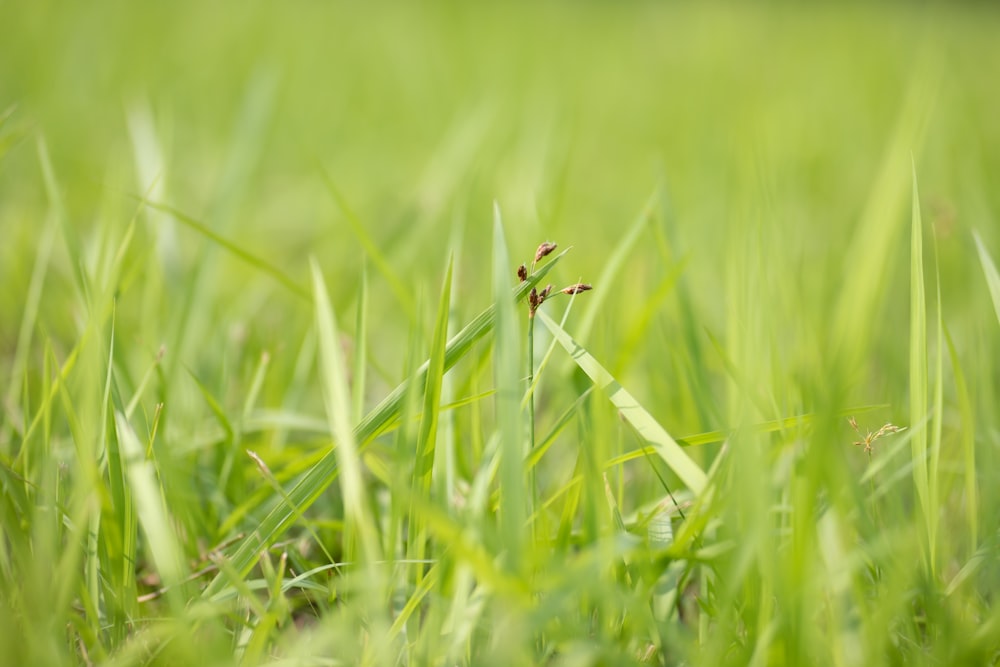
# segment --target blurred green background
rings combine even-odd
[[[926,138],[909,141],[931,221],[940,228],[948,301],[960,306],[982,296],[967,258],[971,224],[992,241],[991,214],[997,207],[996,77],[1000,52],[992,47],[998,18],[989,6],[719,4],[607,3],[471,6],[460,3],[390,4],[367,8],[341,4],[99,3],[88,5],[4,2],[0,106],[16,110],[5,127],[26,130],[31,138],[13,146],[1,165],[4,311],[16,313],[26,285],[45,200],[33,139],[41,135],[48,146],[70,220],[83,239],[103,210],[126,218],[154,179],[157,199],[193,216],[301,280],[305,255],[314,252],[340,281],[354,282],[364,253],[322,181],[324,168],[401,280],[420,289],[438,284],[455,226],[464,230],[460,286],[478,307],[492,200],[502,205],[515,252],[522,257],[544,238],[574,245],[579,274],[594,277],[625,226],[656,188],[665,194],[677,257],[687,256],[684,273],[707,327],[723,329],[722,248],[749,222],[776,230],[782,241],[767,248],[777,279],[796,281],[807,296],[775,316],[794,317],[793,308],[814,307],[818,318],[842,274],[852,270],[847,252],[901,116],[919,86],[928,88]],[[267,279],[223,258],[207,298],[223,304]],[[627,303],[656,283],[661,258],[647,251],[631,257],[630,283],[602,286]],[[261,295],[252,327],[266,345],[280,339],[288,305]],[[175,269],[189,271],[203,239],[181,230]],[[886,328],[906,312],[888,300]],[[7,317],[2,336],[9,341],[17,318]],[[145,172],[135,164],[138,151],[146,152]],[[389,313],[398,303],[375,298]],[[63,306],[47,298],[51,316]]]
[[[4,460],[14,459],[23,418],[39,404],[47,341],[60,362],[70,354],[100,301],[80,284],[101,285],[131,218],[140,220],[116,281],[116,368],[131,389],[164,350],[153,393],[173,410],[163,432],[179,470],[194,471],[182,514],[209,500],[214,516],[197,518],[211,536],[241,492],[220,501],[212,487],[218,467],[205,469],[212,414],[187,372],[230,413],[239,413],[265,351],[271,356],[259,404],[321,413],[320,387],[300,365],[314,314],[309,299],[309,256],[320,260],[349,350],[362,273],[369,274],[369,405],[394,388],[414,355],[411,331],[427,337],[448,258],[455,252],[454,322],[463,324],[491,303],[492,203],[501,208],[514,263],[529,259],[541,240],[574,247],[556,271],[559,285],[583,279],[596,285],[565,326],[676,436],[851,405],[886,405],[869,423],[910,424],[910,203],[912,178],[919,183],[929,318],[936,318],[935,269],[940,268],[942,315],[971,389],[983,526],[994,527],[1000,514],[996,466],[997,321],[971,233],[977,231],[992,256],[1000,256],[1000,12],[990,3],[510,3],[26,2],[0,3],[0,342],[0,377],[5,399]],[[162,210],[139,206],[142,197],[173,208],[288,276],[306,297]],[[945,385],[945,443],[958,447],[965,424],[950,369]],[[539,422],[550,425],[584,382],[578,377],[540,397]],[[841,423],[825,444],[843,440],[846,449],[819,460],[860,474],[866,458],[848,446],[854,434]],[[659,486],[648,473],[627,490],[634,505],[648,501]],[[641,225],[619,272],[603,273],[639,217]],[[37,318],[27,317],[32,274],[44,257]],[[958,489],[962,458],[956,452],[943,469]],[[945,529],[947,538],[964,545],[964,518]],[[707,469],[719,448],[714,444],[692,454]],[[942,500],[957,517],[966,506],[958,491]],[[81,377],[102,378],[96,349]],[[912,519],[909,491],[892,510]],[[151,424],[154,400],[136,418]],[[746,414],[746,398],[765,398]]]

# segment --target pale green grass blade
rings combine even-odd
[[[249,417],[257,403],[270,363],[271,358],[269,352],[264,352],[260,355],[257,367],[253,376],[243,404],[240,420],[242,431],[242,423]]]
[[[439,303],[437,316],[432,339],[423,397],[423,413],[420,420],[413,470],[412,491],[414,499],[430,497],[432,478],[444,476],[445,471],[434,469],[440,412],[440,405],[445,367],[453,269],[454,261],[450,258]],[[426,537],[422,517],[411,505],[408,550],[409,559],[419,562],[424,560],[426,553]],[[419,585],[423,579],[424,566],[418,564],[414,581]]]
[[[1000,275],[993,260],[977,232],[973,231],[973,235],[975,240],[978,252],[994,307],[998,320],[1000,320]]]
[[[137,596],[134,572],[138,558],[137,535],[139,518],[135,503],[135,493],[130,484],[130,459],[124,443],[122,429],[118,426],[119,414],[124,419],[114,380],[113,367],[115,332],[112,325],[109,340],[101,406],[103,418],[100,437],[105,449],[98,458],[106,458],[106,471],[111,503],[114,510],[101,524],[103,574],[117,594],[109,598],[105,583],[104,610],[112,621],[112,632],[119,637],[126,637],[128,620],[137,608]],[[142,449],[133,433],[133,447],[143,456]],[[146,480],[140,478],[139,483],[144,486]]]
[[[5,130],[4,127],[14,114],[17,108],[13,103],[5,109],[0,115],[0,160],[2,160],[9,151],[29,134],[29,130],[25,127],[17,127]]]
[[[704,489],[706,482],[705,473],[683,450],[680,446],[669,434],[621,385],[610,373],[550,317],[541,311],[537,314],[578,366],[588,375],[598,388],[606,392],[609,398],[639,434],[653,446],[656,452],[695,495],[699,495]]]
[[[936,301],[936,317],[935,321],[936,345],[933,358],[934,371],[932,415],[930,423],[930,439],[929,443],[930,453],[928,465],[929,493],[929,503],[932,513],[930,520],[930,556],[933,574],[936,570],[938,547],[938,526],[940,517],[939,510],[941,503],[941,475],[940,464],[944,415],[943,392],[944,379],[943,372],[944,343],[943,324],[943,306],[941,294],[941,284],[936,235],[933,236]]]
[[[980,513],[978,497],[975,437],[976,427],[972,403],[962,367],[954,344],[947,328],[943,328],[953,374],[955,380],[956,398],[961,419],[960,438],[963,455],[963,469],[965,500],[965,516],[967,524],[968,554],[974,553],[979,546],[978,531]]]
[[[195,231],[252,267],[274,279],[285,287],[293,294],[304,299],[310,299],[310,292],[296,282],[279,269],[264,259],[243,248],[233,241],[216,232],[203,223],[173,207],[162,203],[147,200],[143,198],[134,198],[148,207],[168,214],[189,228]]]
[[[145,458],[144,448],[122,413],[116,410],[114,418],[118,436],[125,462],[130,491],[134,498],[138,522],[146,538],[149,555],[168,590],[180,592],[179,585],[184,579],[183,553],[176,539],[175,532],[167,511],[152,463]]]
[[[656,315],[661,311],[663,302],[673,293],[678,281],[687,265],[687,257],[679,262],[667,273],[638,310],[634,320],[624,338],[621,348],[621,353],[614,370],[619,374],[627,368],[643,340],[649,335],[649,329]]]
[[[231,557],[232,569],[244,576],[250,571],[259,555],[261,549],[269,545],[291,525],[293,521],[319,497],[339,474],[337,456],[331,451],[322,457],[288,492],[289,502],[272,509],[256,529],[242,540]],[[354,430],[355,439],[362,446],[387,429],[398,416],[411,381],[421,382],[430,362],[425,362],[418,370],[414,378],[403,381],[370,412]],[[492,305],[481,313],[449,341],[445,358],[446,367],[450,368],[469,352],[473,345],[491,331],[494,325],[495,309]],[[565,254],[565,251],[537,270],[533,276],[514,291],[513,298],[519,303],[536,283],[543,279]],[[204,590],[204,597],[210,599],[218,595],[226,585],[226,580],[219,575]]]
[[[587,298],[587,309],[580,323],[578,334],[580,338],[587,339],[597,320],[604,312],[603,304],[614,292],[612,286],[617,284],[617,276],[626,265],[628,259],[647,224],[656,204],[658,193],[654,192],[649,197],[643,207],[619,242],[609,256],[599,277],[594,283],[602,287]]]
[[[885,290],[886,272],[894,255],[893,251],[903,218],[907,182],[911,180],[906,165],[912,163],[913,156],[922,144],[933,99],[933,90],[926,83],[918,81],[912,85],[909,95],[902,102],[892,138],[886,148],[881,166],[857,226],[857,231],[845,249],[844,256],[848,262],[834,312],[833,339],[839,353],[846,355],[842,362],[852,367],[861,359],[871,335],[873,323],[879,321],[876,312]]]
[[[552,427],[549,433],[536,447],[527,457],[525,463],[526,469],[530,469],[537,465],[544,455],[560,435],[577,415],[592,391],[594,387],[590,387],[580,395],[569,408],[563,412]]]
[[[449,261],[441,296],[432,340],[424,391],[423,408],[418,436],[418,450],[416,455],[414,472],[415,492],[426,494],[430,489],[441,404],[442,385],[445,372],[445,360],[449,319],[453,265],[453,261]]]
[[[400,305],[404,308],[410,321],[416,321],[417,311],[415,302],[404,282],[392,268],[392,263],[381,251],[378,245],[370,236],[364,225],[335,184],[331,176],[325,168],[319,169],[325,186],[353,232],[378,271],[386,280]]]
[[[815,421],[817,417],[813,412],[799,415],[771,420],[750,425],[741,429],[746,432],[761,434],[779,432],[790,428],[807,426]],[[676,438],[676,442],[683,447],[692,447],[724,442],[737,432],[733,430],[717,430]],[[643,447],[622,454],[608,461],[606,466],[611,467],[655,453],[653,447]],[[863,406],[841,410],[837,415],[843,418],[887,408],[886,404],[881,405]]]
[[[368,278],[367,263],[362,267],[360,284],[358,295],[354,342],[354,360],[352,376],[352,411],[353,423],[358,423],[364,417],[364,405],[367,382],[367,346],[368,324]]]
[[[350,391],[347,385],[347,368],[343,361],[339,331],[320,267],[314,258],[310,260],[315,300],[317,336],[320,353],[320,372],[327,415],[335,442],[334,451],[338,457],[345,514],[345,525],[344,534],[348,538],[356,531],[360,539],[362,556],[369,564],[379,557],[380,550],[374,530],[374,523],[366,502],[362,469],[351,421]]]
[[[507,550],[507,563],[512,572],[519,572],[523,558],[524,529],[527,516],[526,487],[522,462],[526,452],[525,432],[520,409],[521,390],[520,383],[520,340],[517,333],[515,304],[509,297],[515,267],[510,260],[499,205],[494,204],[493,249],[493,291],[496,320],[494,331],[494,376],[496,391],[495,402],[500,441],[500,525],[501,537]]]
[[[53,248],[57,223],[54,217],[50,217],[46,223],[37,249],[33,268],[21,315],[21,320],[11,365],[9,383],[4,396],[7,405],[13,405],[26,367],[31,340],[31,334],[35,326],[41,300],[43,288]]]
[[[911,439],[911,458],[913,466],[913,479],[920,508],[925,521],[927,539],[932,535],[932,514],[936,514],[937,509],[930,506],[930,499],[927,461],[928,451],[928,436],[926,419],[928,412],[927,327],[922,244],[922,229],[915,171],[913,177],[910,272],[910,340],[909,361],[910,383],[910,427],[913,431]]]

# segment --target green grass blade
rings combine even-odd
[[[941,483],[940,466],[943,424],[944,420],[943,389],[944,382],[943,375],[944,342],[943,327],[943,307],[941,293],[941,282],[938,258],[936,236],[933,236],[936,301],[936,317],[935,321],[936,345],[933,356],[934,372],[934,381],[932,391],[933,400],[930,439],[929,443],[930,453],[928,466],[929,490],[929,499],[932,512],[930,519],[930,559],[935,572],[936,567],[938,547],[937,543],[939,514],[941,499],[940,487]]]
[[[927,329],[922,242],[922,228],[915,170],[913,180],[910,271],[910,341],[909,360],[910,382],[910,426],[914,431],[910,440],[914,483],[920,507],[925,519],[927,538],[932,536],[932,515],[937,509],[930,507],[930,498],[927,461],[928,449],[928,439],[926,418],[928,413]]]
[[[255,269],[271,277],[284,286],[292,293],[304,299],[310,299],[309,291],[297,283],[283,272],[262,258],[246,250],[221,234],[214,231],[203,223],[171,206],[161,203],[134,196],[136,200],[155,210],[169,214],[176,220],[205,237]]]
[[[425,383],[423,407],[418,436],[418,448],[415,464],[414,475],[415,489],[425,494],[429,491],[432,477],[439,417],[441,409],[440,403],[445,366],[450,305],[453,261],[450,261],[446,274],[433,335]]]
[[[367,383],[367,340],[368,318],[368,284],[367,265],[363,265],[358,296],[354,343],[354,360],[352,376],[352,413],[353,423],[359,422],[364,415],[364,402]]]
[[[441,476],[445,472],[434,470],[442,388],[445,371],[445,362],[449,317],[451,305],[451,290],[454,261],[450,259],[443,286],[432,340],[423,398],[423,412],[417,437],[417,449],[414,462],[412,486],[414,498],[427,498],[430,494],[433,475]],[[410,515],[408,557],[415,562],[423,562],[426,552],[426,538],[423,517],[411,504]],[[415,567],[415,580],[418,584],[423,580],[424,566],[418,563]]]
[[[658,197],[658,192],[654,192],[647,200],[641,210],[609,256],[599,277],[594,283],[602,287],[587,298],[587,309],[581,321],[578,334],[583,339],[588,338],[591,331],[599,316],[604,312],[602,305],[614,292],[611,286],[617,284],[616,276],[625,267],[630,254],[646,226],[653,211]]]
[[[680,446],[669,434],[610,373],[557,323],[543,312],[539,311],[538,316],[575,362],[608,397],[640,435],[652,445],[656,452],[695,495],[700,494],[706,485],[706,474],[683,450]]]
[[[325,168],[321,168],[320,172],[325,186],[353,232],[378,271],[385,279],[395,295],[398,302],[405,310],[410,321],[416,321],[417,313],[416,305],[404,282],[392,268],[392,263],[381,251],[377,243],[372,239],[364,225],[352,208],[345,197],[336,186],[331,176]]]
[[[852,367],[860,360],[870,339],[874,322],[879,321],[875,314],[885,291],[886,273],[896,245],[906,199],[906,186],[910,176],[905,168],[908,158],[922,145],[932,100],[932,89],[925,83],[917,82],[902,103],[892,138],[886,148],[881,166],[850,244],[844,253],[849,262],[835,308],[833,340],[844,363]]]
[[[956,398],[961,419],[960,440],[962,446],[965,500],[965,512],[967,523],[968,554],[974,553],[978,547],[979,503],[978,499],[975,436],[975,421],[972,403],[962,367],[954,344],[947,328],[943,328],[944,335],[948,350],[953,375],[955,380]]]
[[[118,439],[122,450],[131,494],[134,499],[138,522],[146,538],[149,555],[167,588],[181,592],[176,587],[184,580],[183,554],[175,536],[175,529],[170,520],[152,462],[146,459],[143,446],[123,414],[116,409],[114,416]]]
[[[494,374],[496,390],[495,402],[500,440],[500,521],[501,538],[507,549],[507,563],[513,572],[519,571],[522,558],[523,530],[527,515],[523,461],[526,445],[520,407],[521,394],[520,381],[520,341],[517,333],[515,304],[509,299],[510,287],[514,273],[508,252],[499,206],[494,204],[493,262],[493,289],[496,320],[494,331]]]
[[[992,258],[987,250],[978,233],[974,231],[973,233],[978,252],[994,307],[999,322],[1000,320],[1000,275]]]
[[[350,393],[347,383],[347,368],[343,361],[340,336],[334,312],[330,302],[323,276],[317,261],[313,258],[310,263],[315,297],[317,335],[320,354],[320,371],[326,412],[335,441],[334,450],[338,457],[345,516],[344,539],[350,539],[355,530],[360,538],[362,555],[369,564],[377,558],[380,551],[374,530],[374,524],[366,502],[361,464],[351,420]]]

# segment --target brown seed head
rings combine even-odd
[[[528,297],[529,309],[532,313],[537,309],[540,304],[540,302],[537,290],[533,287],[530,292]]]
[[[578,294],[582,292],[588,291],[593,289],[591,285],[583,283],[578,283],[564,288],[561,290],[563,294],[572,295]]]
[[[544,242],[537,248],[534,260],[536,263],[548,255],[552,252],[557,248],[557,244],[548,242]]]
[[[517,270],[517,275],[520,282],[525,282],[527,279],[527,269],[525,265],[521,264]]]

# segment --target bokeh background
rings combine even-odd
[[[33,2],[0,0],[0,376],[7,414],[2,453],[14,457],[21,398],[37,404],[50,343],[55,360],[66,360],[100,299],[81,292],[81,284],[101,285],[133,217],[138,223],[117,279],[115,370],[132,390],[162,354],[151,392],[172,411],[159,436],[178,470],[191,471],[191,489],[174,490],[177,512],[206,505],[216,514],[195,520],[217,527],[241,496],[262,485],[248,462],[240,484],[215,490],[216,410],[239,412],[252,391],[261,405],[321,414],[319,383],[310,373],[309,257],[318,258],[342,323],[349,356],[362,275],[368,275],[370,405],[396,385],[414,358],[413,331],[427,339],[449,256],[456,257],[454,322],[466,322],[491,303],[493,205],[500,206],[514,262],[528,260],[541,240],[574,247],[556,271],[556,283],[594,282],[566,326],[676,436],[851,405],[881,406],[869,425],[909,423],[910,227],[914,178],[922,220],[929,314],[937,318],[936,275],[940,275],[942,316],[971,390],[979,448],[982,525],[994,525],[1000,512],[996,466],[997,321],[973,238],[1000,258],[1000,13],[993,3],[580,2],[504,3]],[[550,374],[567,378],[565,396],[550,385],[540,394],[539,423],[549,425],[587,383],[560,360]],[[945,443],[956,447],[963,435],[952,375],[945,384]],[[844,451],[830,460],[860,475],[867,459],[848,445],[855,435],[841,423]],[[654,475],[628,477],[636,505],[659,487]],[[605,274],[616,249],[625,247],[624,268]],[[707,468],[719,449],[715,444],[693,454]],[[269,354],[267,381],[254,386],[263,353]],[[100,379],[98,349],[82,372]],[[32,298],[33,272],[45,266],[41,291]],[[955,481],[961,472],[957,453],[944,468]],[[964,519],[944,531],[962,543]],[[152,398],[135,419],[150,426]],[[947,501],[956,513],[965,505],[958,492]],[[757,399],[752,417],[744,413],[747,395]],[[292,287],[261,267],[280,270]],[[898,506],[913,509],[909,490]]]

